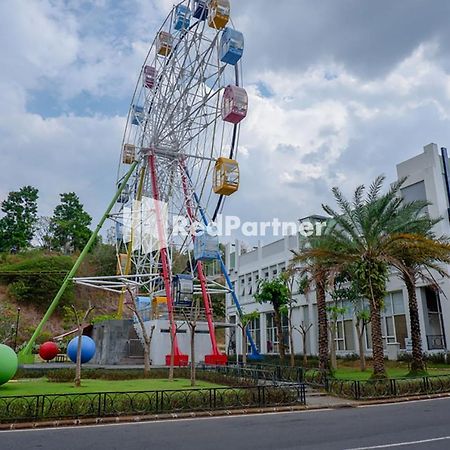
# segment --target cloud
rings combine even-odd
[[[304,0],[257,1],[245,2],[235,0],[232,4],[234,25],[245,33],[244,82],[249,95],[249,115],[242,125],[238,157],[242,174],[240,190],[227,200],[224,213],[240,215],[243,220],[267,220],[273,217],[289,220],[320,212],[320,203],[331,202],[330,186],[338,185],[348,194],[360,183],[368,183],[378,174],[385,173],[391,181],[395,176],[395,164],[421,151],[421,147],[431,141],[445,144],[449,142],[450,80],[448,62],[450,38],[446,21],[450,7],[446,0],[407,0],[368,2],[353,0],[312,2]],[[0,75],[0,143],[3,173],[0,182],[0,198],[24,184],[34,184],[41,189],[40,212],[47,215],[56,206],[59,192],[76,191],[97,220],[113,194],[123,126],[138,73],[150,44],[174,2],[165,0],[133,0],[126,2],[107,0],[73,2],[6,0],[0,3],[0,38],[9,44],[0,49],[2,68]]]

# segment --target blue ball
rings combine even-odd
[[[96,345],[94,340],[87,336],[82,335],[81,352],[81,363],[83,364],[88,362],[94,357],[96,350]],[[70,341],[67,348],[67,354],[72,362],[76,363],[77,355],[78,340],[78,336]]]

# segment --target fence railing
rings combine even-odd
[[[411,396],[416,395],[437,394],[446,392],[450,392],[450,375],[431,376],[412,378],[397,378],[381,380],[365,380],[361,381],[355,380],[343,380],[328,378],[326,387],[328,392],[341,397],[345,397],[360,400]]]
[[[0,397],[0,422],[32,421],[58,419],[66,419],[131,415],[148,415],[155,414],[263,407],[305,405],[305,385],[297,384],[280,386],[262,385],[220,388],[152,391],[91,393]]]
[[[214,371],[226,376],[258,382],[270,382],[274,384],[279,383],[306,383],[314,387],[326,387],[327,375],[326,371],[314,368],[305,368],[297,366],[279,366],[267,364],[253,364],[245,366],[237,364],[229,364],[222,366],[212,366],[203,364],[199,365],[200,369],[206,371]]]

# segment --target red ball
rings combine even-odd
[[[42,359],[46,361],[49,361],[53,359],[57,356],[59,352],[59,348],[56,343],[52,342],[49,341],[42,344],[39,349],[39,354]]]

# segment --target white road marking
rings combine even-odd
[[[353,449],[345,449],[348,450],[367,450],[380,449],[396,447],[407,446],[426,443],[439,441],[448,440],[450,439],[450,436],[444,436],[442,437],[434,438],[412,441],[402,442],[387,444],[372,446],[352,448]]]

